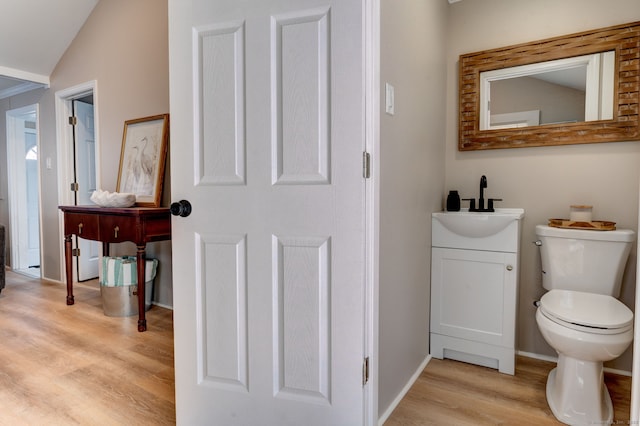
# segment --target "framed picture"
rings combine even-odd
[[[116,191],[122,193],[132,193],[136,195],[136,205],[146,207],[159,207],[161,200],[165,165],[169,133],[169,113],[126,121],[124,127],[123,138]]]

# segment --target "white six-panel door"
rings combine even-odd
[[[194,208],[191,216],[173,218],[173,273],[177,424],[244,425],[362,425],[365,407],[362,371],[365,348],[365,185],[362,173],[364,131],[363,4],[356,0],[216,0],[169,0],[171,112],[171,183],[173,200],[188,199]]]
[[[77,194],[77,205],[91,205],[90,197],[97,188],[96,181],[96,153],[94,129],[94,106],[74,99],[76,122],[75,133],[76,180],[79,184],[79,190]],[[81,255],[77,257],[77,281],[84,281],[99,277],[99,264],[101,252],[101,242],[76,238]]]

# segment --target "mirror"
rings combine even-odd
[[[640,53],[637,47],[640,40],[640,22],[636,22],[539,41],[469,54],[460,55],[459,91],[460,95],[459,151],[471,150],[640,140],[640,123],[638,118],[640,63]]]
[[[611,120],[613,116],[615,50],[600,53],[484,72],[480,73],[480,130],[503,129],[539,125],[604,120]]]

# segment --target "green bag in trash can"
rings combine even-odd
[[[108,316],[127,316],[138,315],[137,280],[137,262],[135,256],[114,257],[104,256],[102,259],[102,271],[100,281],[100,285],[104,314]],[[153,289],[153,281],[155,277],[158,263],[157,259],[147,259],[145,266],[145,311],[150,308]]]

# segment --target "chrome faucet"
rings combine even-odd
[[[489,198],[487,206],[485,209],[484,189],[488,188],[486,175],[482,175],[480,180],[478,205],[476,208],[475,199],[473,198],[465,198],[462,200],[467,200],[470,202],[469,207],[469,212],[495,212],[494,205],[494,201],[502,201],[502,199],[494,198]]]

